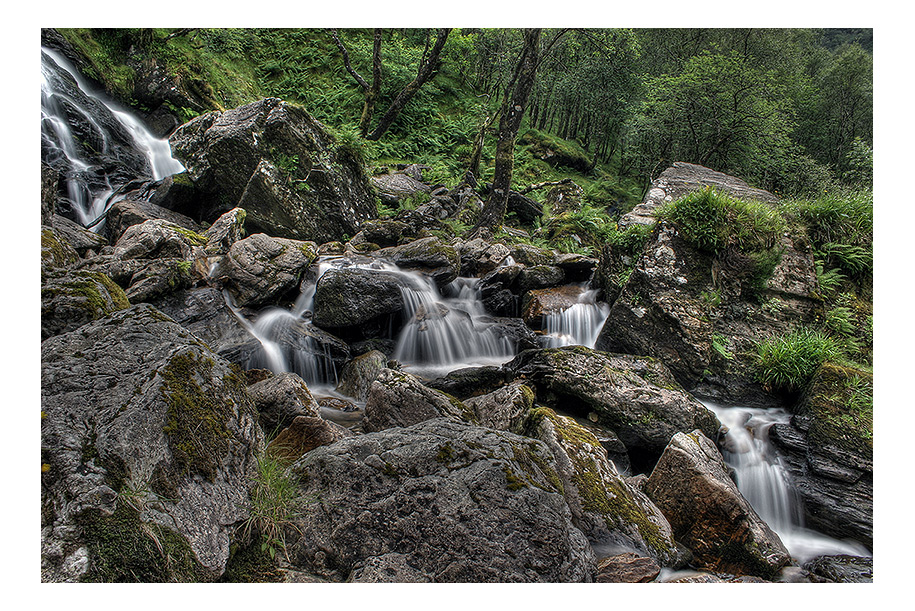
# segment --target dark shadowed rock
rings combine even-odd
[[[86,256],[89,250],[97,252],[109,243],[105,237],[85,228],[77,223],[65,217],[58,215],[53,215],[53,228],[82,256]]]
[[[400,287],[407,286],[403,276],[391,272],[353,268],[329,269],[321,278],[317,284],[314,300],[314,323],[323,328],[332,329],[344,329],[355,328],[354,334],[363,331],[361,339],[372,337],[371,332],[364,327],[368,323],[378,323],[375,337],[382,337],[387,331],[389,318],[393,315],[399,316],[404,306]]]
[[[678,433],[673,438],[647,481],[646,492],[667,518],[673,530],[674,537],[692,551],[697,566],[707,570],[774,579],[782,567],[789,563],[790,556],[778,537],[756,513],[740,493],[729,475],[727,466],[714,444],[699,430],[688,433]]]
[[[153,307],[142,303],[42,343],[42,572],[46,581],[98,580],[191,581],[213,579],[222,573],[229,555],[229,537],[235,526],[247,517],[248,489],[255,472],[255,455],[264,446],[256,413],[240,376],[196,338]],[[162,562],[163,552],[173,558],[171,563]]]
[[[595,570],[593,552],[581,532],[572,525],[567,505],[556,485],[555,462],[547,447],[535,440],[450,420],[436,419],[405,429],[398,428],[343,440],[308,453],[290,468],[301,481],[302,499],[321,499],[311,504],[305,501],[287,538],[292,565],[341,581],[349,579],[355,570],[380,565],[390,567],[407,579],[427,579],[438,582],[591,582]],[[389,554],[404,554],[396,559]]]
[[[290,463],[295,461],[308,452],[320,446],[329,445],[354,434],[348,429],[333,422],[325,420],[321,417],[300,415],[295,417],[288,427],[282,430],[267,447],[267,453],[273,457]]]
[[[376,216],[374,200],[361,164],[347,147],[339,145],[316,120],[304,110],[275,98],[268,98],[235,109],[201,115],[178,129],[170,138],[173,153],[184,165],[195,186],[207,201],[205,217],[214,219],[236,205],[248,212],[247,224],[252,232],[260,231],[274,236],[323,243],[356,233],[361,223]]]
[[[837,556],[821,556],[813,559],[803,565],[803,569],[809,573],[810,581],[817,583],[873,583],[873,558],[842,555]]]

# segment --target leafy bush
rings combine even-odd
[[[768,339],[758,343],[755,366],[757,379],[773,389],[795,391],[802,389],[810,380],[817,369],[823,362],[840,358],[843,350],[834,339],[819,331],[802,328],[787,335]]]

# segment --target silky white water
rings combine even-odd
[[[543,320],[543,332],[542,341],[544,346],[550,348],[561,347],[571,345],[580,345],[590,348],[594,348],[599,334],[609,314],[610,308],[606,303],[596,301],[598,290],[586,290],[582,284],[582,290],[577,303],[559,312],[555,312],[544,315]]]
[[[801,502],[793,488],[789,477],[768,437],[769,429],[776,423],[787,423],[791,416],[783,409],[759,409],[740,407],[725,407],[703,402],[728,429],[723,455],[727,463],[734,469],[739,490],[757,513],[779,537],[792,556],[800,562],[822,555],[847,554],[857,556],[871,556],[866,548],[855,542],[838,540],[805,528]]]

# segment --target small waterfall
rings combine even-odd
[[[449,298],[442,297],[431,280],[415,273],[413,287],[402,287],[407,322],[400,334],[393,358],[403,363],[406,367],[424,375],[442,375],[460,367],[501,364],[513,356],[515,351],[511,341],[496,334],[487,321],[479,290],[479,278],[458,278],[445,288]]]
[[[183,166],[173,158],[167,140],[156,138],[131,114],[92,90],[89,84],[66,58],[48,48],[41,48],[42,159],[61,173],[66,182],[67,196],[72,215],[82,224],[100,230],[102,225],[97,222],[116,199],[119,188],[136,178],[160,179],[184,171]]]
[[[857,556],[871,556],[865,547],[853,542],[837,540],[805,528],[801,501],[792,487],[790,479],[768,437],[768,431],[775,423],[787,423],[791,416],[782,409],[759,409],[739,407],[722,407],[711,403],[703,402],[728,429],[723,454],[726,461],[735,471],[739,490],[757,513],[779,537],[794,558],[801,562],[820,555],[845,554]]]
[[[597,290],[583,290],[575,304],[559,312],[555,312],[544,315],[542,340],[544,347],[552,348],[573,345],[580,345],[590,348],[594,348],[598,336],[609,314],[610,309],[607,303],[596,302]]]

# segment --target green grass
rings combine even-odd
[[[821,331],[802,328],[787,335],[764,340],[758,343],[755,364],[757,380],[775,390],[796,391],[803,389],[810,380],[820,365],[827,361],[832,361],[842,358],[843,350],[836,340]]]
[[[294,528],[294,521],[301,505],[301,493],[296,479],[291,476],[285,462],[264,453],[257,461],[257,475],[250,494],[251,502],[251,512],[243,529],[243,535],[250,541],[252,537],[260,539],[260,551],[274,561],[278,554],[286,555],[286,533],[288,528]]]

